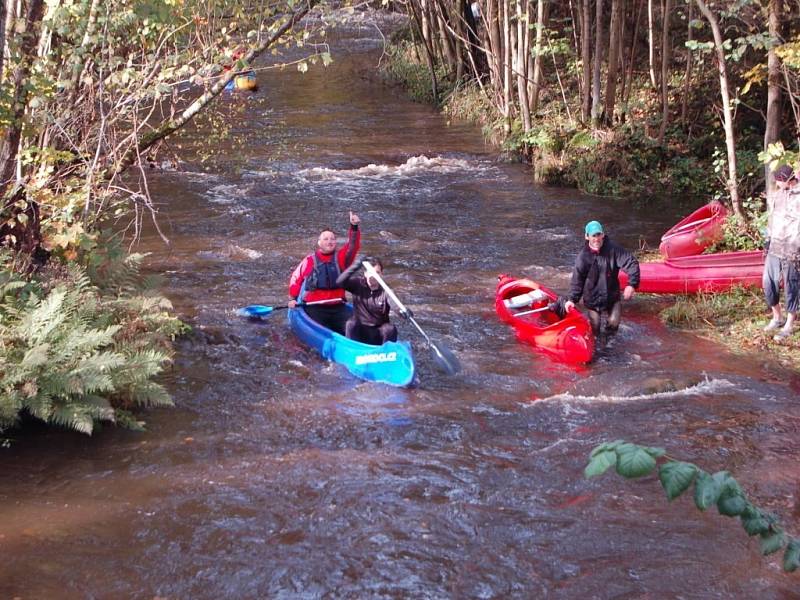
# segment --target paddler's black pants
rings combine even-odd
[[[346,324],[346,337],[363,343],[374,345],[381,345],[389,341],[397,341],[398,333],[395,325],[387,322],[379,326],[369,326],[361,324],[352,317]]]
[[[345,336],[345,331],[346,323],[351,313],[343,302],[332,306],[318,305],[305,306],[304,309],[311,318],[325,327]]]
[[[616,333],[619,327],[621,316],[621,310],[622,304],[621,300],[617,300],[607,312],[608,314],[605,329],[605,333],[612,334]],[[592,309],[587,309],[587,315],[590,321],[593,331],[596,336],[600,334],[601,313]]]

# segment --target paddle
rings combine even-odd
[[[456,373],[460,370],[460,366],[459,362],[453,353],[443,345],[434,343],[408,311],[404,305],[376,271],[371,263],[366,260],[362,263],[368,276],[374,278],[380,285],[399,310],[401,314],[413,324],[427,342],[429,348],[434,352],[435,362],[446,374],[452,375]]]
[[[288,304],[274,307],[262,305],[249,305],[238,310],[237,313],[239,316],[254,317],[265,317],[272,313],[272,312],[289,308]],[[340,298],[335,298],[331,299],[302,303],[298,302],[295,306],[300,307],[321,304],[329,304],[342,302]]]

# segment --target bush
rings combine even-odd
[[[17,423],[21,415],[26,414],[48,423],[91,434],[96,421],[113,422],[125,427],[140,429],[143,425],[128,411],[135,406],[171,406],[170,398],[164,387],[152,380],[172,357],[171,341],[184,330],[183,324],[170,314],[171,306],[167,299],[136,287],[140,255],[131,255],[114,269],[117,279],[116,289],[103,291],[92,283],[83,266],[53,263],[35,277],[26,278],[9,269],[10,260],[0,260],[0,412],[0,432]]]

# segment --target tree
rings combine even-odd
[[[724,44],[718,20],[703,0],[695,0],[698,8],[708,22],[713,34],[714,44],[714,49],[719,77],[719,83],[722,102],[723,123],[725,134],[728,168],[727,186],[731,202],[735,215],[744,220],[742,206],[738,191],[736,145],[729,86],[727,72]]]
[[[764,138],[764,150],[768,149],[770,145],[780,140],[781,108],[781,81],[782,77],[780,60],[776,51],[776,46],[781,42],[781,25],[783,9],[783,0],[770,0],[768,9],[769,33],[772,41],[768,51],[768,87],[766,119]],[[771,167],[766,164],[765,169],[766,187],[769,191],[773,184],[773,179]]]
[[[0,119],[8,124],[0,133],[0,243],[44,259],[52,245],[50,228],[80,222],[86,231],[105,214],[111,197],[127,194],[134,203],[149,205],[146,188],[128,189],[119,176],[157,151],[159,143],[189,122],[217,96],[240,69],[244,69],[268,49],[292,44],[291,32],[318,0],[308,0],[298,5],[283,1],[167,0],[81,0],[3,0],[7,15],[5,63],[2,73],[4,94],[0,96]],[[310,59],[327,61],[330,57],[323,53]],[[295,35],[308,38],[310,31],[299,31]]]

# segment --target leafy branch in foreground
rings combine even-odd
[[[584,471],[585,478],[590,478],[603,474],[613,466],[618,474],[630,479],[649,475],[658,467],[658,477],[669,501],[675,499],[694,485],[694,502],[698,509],[704,511],[714,504],[721,515],[738,518],[749,536],[759,536],[762,555],[775,553],[785,547],[783,562],[783,571],[794,572],[800,565],[800,539],[786,535],[776,515],[762,510],[751,503],[736,480],[726,470],[710,474],[692,463],[675,460],[667,456],[664,449],[637,445],[620,440],[599,444],[590,452],[590,459]]]

